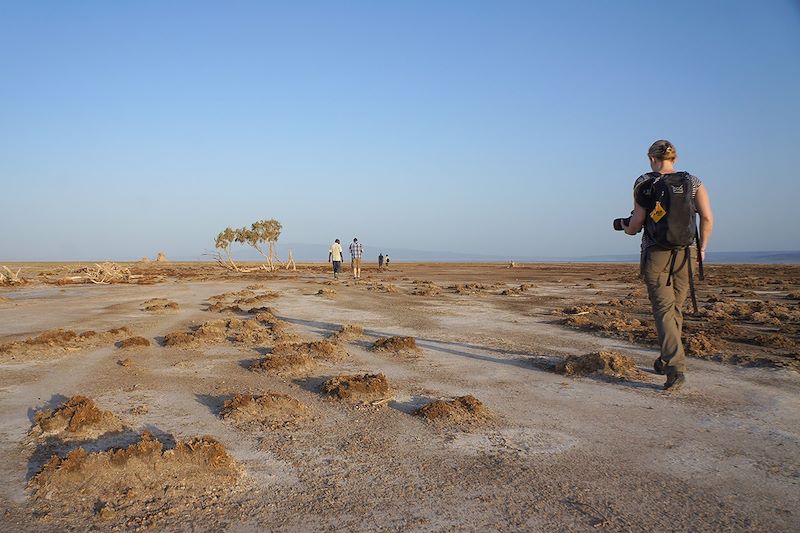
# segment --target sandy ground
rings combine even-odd
[[[253,274],[244,279],[188,279],[175,276],[155,285],[33,285],[0,290],[0,343],[24,339],[52,328],[104,331],[124,325],[153,345],[122,350],[113,344],[65,352],[0,357],[0,530],[41,531],[133,529],[225,531],[294,530],[766,531],[800,531],[800,374],[790,368],[750,367],[690,357],[687,387],[676,393],[661,392],[663,378],[650,372],[654,349],[613,336],[599,336],[565,326],[555,312],[569,305],[625,293],[637,285],[635,279],[611,280],[621,272],[630,279],[633,267],[590,265],[533,266],[517,269],[472,265],[392,265],[390,272],[365,271],[365,280],[331,282],[322,268],[281,275]],[[137,431],[147,430],[168,440],[208,434],[221,442],[245,472],[239,483],[218,500],[199,499],[165,513],[119,513],[111,519],[52,509],[27,486],[49,457],[26,439],[36,411],[56,407],[75,394],[86,395]],[[349,354],[340,360],[322,361],[309,375],[289,377],[253,372],[248,367],[270,349],[227,342],[183,348],[163,347],[163,336],[215,318],[245,316],[206,311],[211,296],[241,289],[257,281],[280,295],[267,305],[305,341],[325,338],[346,322],[364,326],[364,338],[343,344]],[[219,417],[225,400],[236,394],[259,394],[268,391],[284,393],[308,406],[311,416],[301,425],[276,429],[238,427]],[[635,380],[566,377],[543,369],[565,355],[611,350],[633,357],[645,375]],[[356,406],[320,394],[320,384],[336,374],[384,372],[392,388],[390,402]],[[478,398],[495,417],[466,427],[431,424],[412,413],[429,401],[468,394]],[[415,336],[420,353],[399,355],[368,350],[375,338],[392,335]],[[165,297],[178,303],[180,310],[160,313],[142,311],[143,300]],[[418,280],[430,280],[443,289],[437,296],[412,295]],[[445,287],[468,282],[487,285],[476,294],[458,294]],[[535,285],[520,294],[502,295],[500,291],[525,283]],[[320,288],[333,288],[336,294],[318,295]]]

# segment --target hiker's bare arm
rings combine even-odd
[[[629,224],[625,225],[623,221],[623,228],[626,234],[631,235],[636,235],[641,230],[645,220],[646,213],[645,208],[635,203],[633,213]]]
[[[704,252],[709,241],[713,230],[713,215],[707,191],[704,185],[700,185],[697,191],[695,201],[696,207],[699,217],[699,227],[701,251]]]

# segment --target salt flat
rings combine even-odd
[[[642,338],[605,332],[601,336],[564,323],[565,307],[603,304],[637,289],[634,265],[529,265],[509,270],[500,265],[392,265],[392,270],[365,269],[365,280],[332,280],[324,267],[301,267],[297,272],[217,274],[208,266],[154,266],[163,280],[149,285],[55,285],[39,283],[0,292],[0,342],[22,341],[54,328],[102,333],[122,327],[150,341],[150,346],[121,349],[114,339],[98,345],[72,338],[69,345],[31,345],[0,354],[0,497],[2,530],[58,531],[113,528],[171,530],[415,530],[470,529],[574,531],[798,530],[800,524],[800,376],[792,366],[791,348],[753,346],[760,367],[747,357],[690,358],[687,387],[670,395],[659,390],[664,378],[649,371],[656,352]],[[171,448],[178,440],[207,435],[220,442],[242,473],[237,481],[215,487],[183,487],[175,477],[161,493],[101,494],[99,473],[86,470],[75,491],[63,494],[55,483],[47,495],[28,485],[54,453],[62,456],[81,445],[94,453],[136,443],[145,430]],[[38,441],[29,435],[37,412],[56,408],[75,395],[90,397],[99,409],[116,414],[129,430],[109,441]],[[165,345],[166,334],[192,331],[208,321],[255,320],[246,306],[221,312],[209,310],[215,295],[237,293],[228,300],[244,299],[275,292],[258,304],[285,328],[284,338],[251,343],[228,326],[222,337],[198,336],[184,345]],[[327,338],[346,323],[363,326],[363,336],[339,342],[347,354],[338,358],[314,358],[314,368],[300,372],[255,372],[250,368],[284,340],[311,342]],[[281,427],[239,425],[221,417],[225,402],[237,395],[262,395],[270,391],[285,394],[307,407],[307,417]],[[550,370],[563,357],[604,350],[632,357],[643,373],[635,379],[563,376]],[[391,387],[385,402],[345,402],[320,393],[322,382],[338,374],[383,373]],[[413,413],[428,402],[468,395],[476,397],[492,416],[467,424],[432,423]],[[375,339],[397,335],[414,337],[418,353],[373,352]],[[797,271],[786,267],[783,287],[763,298],[782,298],[796,289]],[[142,303],[155,297],[177,302],[178,310],[145,311]],[[729,287],[721,276],[701,289],[701,304]],[[790,316],[773,334],[796,340],[796,325]],[[753,266],[753,277],[782,276]],[[724,349],[743,353],[748,345],[733,343]],[[620,309],[635,314],[642,300]],[[798,300],[784,304],[794,313]]]

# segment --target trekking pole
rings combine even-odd
[[[688,269],[690,292],[694,314],[698,314],[698,308],[695,287],[693,275],[692,260],[691,255],[691,249],[688,245],[685,250],[686,255],[685,259],[688,263]]]
[[[696,238],[698,257],[699,280],[704,281],[704,268],[703,257],[700,239],[699,231],[696,225]]]

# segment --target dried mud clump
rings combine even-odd
[[[718,350],[718,347],[712,338],[711,338],[703,332],[699,332],[688,337],[686,344],[687,352],[691,355],[702,357],[710,356]]]
[[[262,287],[258,293],[251,288],[215,295],[208,299],[209,304],[208,311],[223,313],[242,313],[251,312],[252,308],[262,306],[266,303],[278,297],[279,293],[267,290]]]
[[[229,304],[222,302],[218,302],[211,305],[206,309],[211,312],[223,313],[236,314],[245,313],[245,310],[238,305]]]
[[[343,400],[360,400],[365,401],[385,399],[389,393],[389,384],[384,374],[380,373],[378,374],[340,375],[330,379],[323,383],[321,390],[324,393]]]
[[[478,283],[467,283],[463,284],[458,284],[449,286],[448,289],[452,290],[455,293],[461,295],[477,295],[493,289],[494,288],[499,288],[499,285],[490,285]]]
[[[530,288],[534,288],[532,284],[523,283],[517,287],[508,288],[501,291],[501,295],[509,296],[510,295],[518,295],[527,292]]]
[[[164,336],[164,345],[172,347],[183,346],[194,344],[196,339],[192,333],[182,332],[172,332]]]
[[[284,356],[294,354],[306,354],[310,357],[315,359],[334,360],[338,360],[347,356],[347,352],[340,346],[336,343],[329,340],[316,340],[318,341],[300,342],[282,342],[275,345],[271,354],[278,356]]]
[[[556,365],[555,372],[569,376],[582,375],[601,374],[607,376],[621,378],[633,378],[638,377],[642,374],[637,368],[635,363],[630,357],[613,352],[605,352],[601,351],[578,356],[569,356],[563,361]]]
[[[457,424],[468,424],[483,421],[490,418],[491,414],[487,408],[478,399],[471,395],[467,395],[448,400],[439,399],[423,406],[414,413],[432,422],[443,422]]]
[[[320,296],[331,297],[335,295],[336,294],[336,290],[331,288],[325,287],[324,287],[320,289],[319,290],[316,294]]]
[[[261,396],[246,395],[237,395],[233,398],[225,401],[221,416],[225,420],[230,421],[239,426],[259,425],[273,429],[284,428],[297,425],[300,421],[308,415],[308,408],[301,402],[287,395],[275,392],[268,392]]]
[[[280,375],[302,375],[311,371],[316,365],[315,361],[308,353],[302,352],[291,352],[282,354],[269,354],[254,363],[249,369],[256,372],[262,372]]]
[[[112,329],[105,332],[85,331],[79,334],[74,331],[59,328],[46,331],[34,337],[21,341],[10,342],[0,345],[0,354],[6,354],[13,357],[20,356],[31,356],[44,355],[61,352],[72,352],[113,343],[130,336],[132,332],[126,327]]]
[[[737,301],[724,299],[717,302],[705,305],[699,312],[700,316],[717,321],[728,321],[735,319],[770,325],[779,326],[785,321],[790,322],[797,322],[800,318],[800,310],[790,308],[779,303],[767,301]]]
[[[161,298],[154,298],[144,301],[142,304],[142,309],[148,312],[152,312],[171,311],[179,309],[179,305],[175,302],[167,299]]]
[[[403,352],[408,353],[419,353],[421,350],[417,347],[416,342],[414,337],[406,336],[393,336],[391,337],[380,338],[373,342],[372,349],[374,351],[389,352],[399,353]]]
[[[791,349],[796,347],[797,343],[789,337],[785,335],[774,333],[770,334],[760,334],[753,337],[752,342],[757,345],[781,349]]]
[[[358,324],[344,324],[335,332],[330,336],[330,340],[334,342],[345,342],[363,337],[364,333],[363,327]]]
[[[76,516],[92,516],[106,520],[139,518],[143,515],[152,521],[165,514],[169,508],[187,503],[209,505],[231,492],[241,478],[242,470],[227,452],[222,444],[210,437],[201,437],[178,441],[172,449],[164,449],[166,445],[145,431],[138,442],[127,447],[88,453],[82,448],[75,449],[62,459],[56,455],[28,482],[38,511],[56,515]]]
[[[133,336],[135,337],[130,337],[118,342],[117,344],[118,348],[123,349],[137,347],[149,347],[151,343],[148,339],[140,336]]]
[[[241,319],[237,318],[223,319],[218,319],[207,321],[187,332],[175,332],[167,334],[164,339],[164,345],[169,346],[194,346],[202,344],[210,344],[228,341],[233,343],[252,344],[271,344],[275,341],[292,338],[288,331],[288,324],[278,319],[270,313],[259,313],[255,318]]]
[[[565,308],[561,311],[565,316],[563,323],[571,327],[588,331],[595,331],[607,336],[620,337],[632,342],[652,343],[656,341],[656,337],[652,327],[635,318],[628,318],[625,313],[612,307],[604,309],[599,308],[594,305],[579,305]]]
[[[414,288],[411,293],[412,295],[423,296],[438,296],[441,292],[441,288],[432,282],[427,280],[419,280],[413,282]]]
[[[34,417],[34,424],[29,434],[30,438],[44,438],[52,436],[56,436],[63,440],[77,440],[94,439],[107,433],[119,432],[125,429],[122,421],[113,413],[99,409],[92,400],[84,396],[76,395],[69,399],[61,406],[53,410],[45,410],[37,412]]]
[[[366,286],[367,290],[388,293],[400,293],[399,289],[396,285],[389,283],[375,283],[373,282]]]

